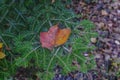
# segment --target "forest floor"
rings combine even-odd
[[[120,80],[120,0],[71,0],[71,2],[66,0],[28,0],[29,1],[21,0],[14,0],[10,1],[8,0],[0,1],[0,26],[1,24],[0,31],[0,80]],[[52,46],[53,50],[49,50],[51,47],[49,49],[43,48],[40,35],[42,32],[48,35],[48,32],[54,32],[54,28],[51,29],[52,25],[54,27],[55,24],[59,24],[57,27],[62,31],[63,28],[68,29],[69,27],[69,38],[65,40],[64,44],[57,46]],[[50,44],[49,40],[42,40],[49,43]],[[71,35],[70,33],[71,29]],[[61,34],[63,37],[62,33]]]
[[[88,73],[84,74],[78,71],[69,73],[69,76],[75,76],[78,78],[75,80],[119,80],[120,70],[120,1],[118,0],[114,1],[110,0],[100,0],[96,2],[89,2],[79,1],[73,0],[72,4],[71,5],[67,5],[67,8],[72,8],[76,14],[81,14],[82,17],[78,18],[79,22],[80,21],[84,19],[88,19],[92,21],[96,26],[96,30],[99,34],[99,36],[90,41],[94,41],[92,42],[96,47],[96,48],[93,52],[94,56],[95,54],[96,64],[97,65],[96,69],[92,70],[91,69]],[[73,79],[69,79],[67,80],[71,80]]]

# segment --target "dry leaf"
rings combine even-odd
[[[51,3],[54,3],[55,1],[56,0],[52,0]]]
[[[58,30],[58,26],[56,25],[54,26],[52,26],[49,30],[48,32],[41,32],[40,35],[40,42],[42,43],[42,47],[44,47],[50,49],[50,50],[54,47],[55,43],[55,37]]]
[[[102,15],[107,16],[108,14],[109,13],[105,10],[102,10],[101,13]]]
[[[3,43],[0,43],[0,59],[2,59],[6,56],[2,51]]]
[[[59,25],[54,25],[56,26],[52,26],[49,30],[48,32],[41,32],[40,35],[40,42],[42,43],[42,47],[43,47],[47,48],[51,50],[55,47],[59,46],[65,43],[67,40],[70,34],[71,30],[68,28],[61,29],[57,26]]]
[[[55,46],[58,46],[64,44],[67,40],[71,32],[72,31],[68,28],[64,28],[66,29],[60,29],[58,30],[55,42]]]
[[[97,39],[95,38],[91,38],[91,42],[93,43],[96,43],[97,41]]]
[[[2,52],[0,52],[0,59],[3,59],[6,55]]]
[[[4,47],[3,46],[3,43],[0,43],[0,48]]]

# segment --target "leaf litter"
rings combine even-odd
[[[65,7],[69,9],[72,8],[76,14],[80,14],[82,16],[76,20],[80,21],[85,19],[88,19],[92,21],[93,21],[96,26],[96,30],[99,34],[98,38],[91,38],[91,43],[95,45],[97,48],[91,53],[95,55],[96,67],[95,69],[91,70],[86,73],[83,73],[79,71],[75,71],[71,72],[66,75],[63,75],[59,73],[56,73],[54,79],[52,80],[119,80],[120,78],[120,42],[120,7],[120,1],[118,0],[112,1],[114,0],[99,0],[95,2],[94,0],[93,2],[90,0],[72,0],[72,3],[70,4]],[[86,2],[87,1],[89,2]]]

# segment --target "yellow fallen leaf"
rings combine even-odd
[[[6,55],[2,52],[0,52],[0,59],[3,59]]]
[[[3,43],[0,43],[0,48],[4,47],[3,46]]]
[[[59,29],[57,34],[56,35],[55,46],[58,46],[64,44],[68,39],[70,35],[71,31],[69,28],[64,28],[66,29]]]

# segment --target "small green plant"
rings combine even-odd
[[[95,27],[95,25],[91,22],[89,20],[85,20],[81,21],[79,26],[77,28],[76,26],[75,30],[73,30],[75,34],[72,35],[76,37],[73,37],[73,42],[72,40],[73,44],[72,43],[73,53],[72,51],[73,55],[71,56],[76,56],[74,57],[79,59],[77,59],[81,66],[81,69],[79,69],[83,72],[86,72],[94,67],[95,67],[94,55],[93,57],[93,55],[89,55],[90,59],[90,64],[89,62],[87,66],[87,60],[88,62],[87,58],[83,55],[83,52],[86,52],[91,53],[91,50],[95,49],[95,46],[91,46],[89,45],[91,41],[90,42],[90,38],[95,37],[97,37],[97,33],[94,31],[93,31]],[[79,30],[79,28],[80,26],[81,30]]]
[[[0,2],[1,7],[0,9],[1,13],[0,14],[0,23],[1,27],[0,32],[0,41],[2,41],[3,42],[5,47],[7,46],[12,50],[4,50],[6,54],[6,58],[1,60],[0,61],[1,66],[0,67],[0,76],[1,80],[9,79],[10,78],[16,74],[17,70],[17,68],[22,66],[25,67],[33,66],[43,70],[45,70],[42,72],[38,70],[36,73],[37,76],[44,80],[52,80],[54,73],[53,69],[57,64],[63,67],[62,75],[63,74],[65,74],[71,71],[78,70],[82,71],[83,72],[87,72],[87,70],[94,68],[95,65],[94,56],[90,54],[90,58],[89,63],[87,59],[83,54],[83,52],[92,52],[90,51],[94,49],[94,46],[89,46],[91,36],[92,37],[96,37],[97,33],[92,30],[94,27],[93,23],[92,23],[88,20],[84,20],[81,22],[77,21],[75,22],[72,20],[78,16],[71,11],[73,10],[69,10],[65,9],[65,5],[69,3],[71,1],[69,1],[65,4],[64,4],[59,0],[52,4],[50,0],[40,0],[42,1],[37,0],[33,1],[33,0],[26,1],[22,0],[13,0],[12,2],[7,0],[5,0]],[[70,27],[72,31],[71,35],[68,41],[63,45],[56,48],[52,51],[42,48],[39,39],[39,33],[43,31],[48,31],[49,27],[57,23],[61,23],[66,27]],[[76,66],[71,65],[75,61],[79,64],[80,68]],[[83,28],[83,32],[82,30],[78,30],[79,26]],[[35,64],[31,64],[31,60],[33,60]]]

